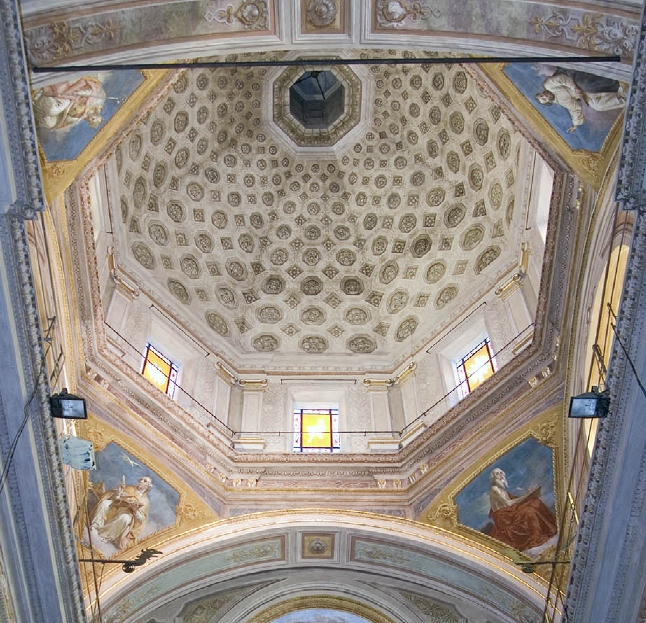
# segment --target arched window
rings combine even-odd
[[[612,326],[616,321],[614,317],[617,314],[622,291],[629,252],[628,244],[621,244],[612,249],[604,275],[600,280],[597,287],[595,297],[590,313],[591,319],[598,319],[596,330],[593,323],[588,338],[586,351],[588,355],[587,362],[588,378],[587,389],[604,384],[606,371],[609,360],[614,338],[614,333]],[[588,442],[588,449],[590,456],[594,448],[598,423],[597,419],[587,419],[583,421]]]
[[[178,371],[178,367],[148,342],[142,370],[142,375],[149,380],[152,384],[173,399],[175,393]]]
[[[496,367],[494,356],[489,338],[485,338],[455,363],[457,376],[459,384],[458,391],[459,399],[463,398],[495,373]]]

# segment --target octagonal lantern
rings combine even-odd
[[[290,113],[307,129],[328,129],[340,118],[344,111],[345,90],[343,85],[331,71],[305,71],[289,89],[289,95]]]

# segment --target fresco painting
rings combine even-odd
[[[626,105],[626,94],[623,86],[619,81],[590,73],[552,65],[538,64],[533,65],[513,63],[505,67],[504,72],[538,112],[558,133],[572,150],[586,150],[599,153],[610,130]]]
[[[489,535],[532,557],[536,556],[557,541],[557,525],[555,511],[553,460],[553,451],[530,437],[508,452],[480,474],[458,493],[455,499],[460,523]]]
[[[42,86],[33,91],[34,113],[38,135],[46,160],[50,162],[76,159],[84,149],[142,82],[144,78],[140,71],[133,70],[101,72],[89,75],[72,75],[70,80]]]
[[[83,535],[85,546],[90,544],[107,556],[132,546],[151,534],[175,524],[179,494],[157,474],[145,466],[115,443],[111,443],[103,450],[96,453],[97,470],[90,472],[90,484],[88,492],[88,513]]]
[[[296,611],[281,616],[273,620],[272,623],[371,623],[362,617],[347,612],[336,610],[316,608]]]

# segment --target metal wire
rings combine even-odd
[[[437,65],[510,63],[546,63],[550,64],[567,63],[606,63],[621,62],[621,57],[617,55],[598,55],[582,56],[561,55],[557,56],[484,56],[405,58],[367,58],[351,59],[329,58],[312,58],[273,60],[223,61],[182,61],[171,63],[159,63],[151,62],[129,63],[85,64],[74,65],[44,66],[32,65],[31,69],[32,73],[65,72],[83,72],[133,70],[205,68],[293,67],[303,67],[320,66],[329,67],[342,65],[346,66],[359,65]]]

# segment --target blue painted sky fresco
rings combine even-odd
[[[109,443],[104,450],[96,453],[97,470],[89,472],[92,483],[104,483],[105,490],[116,489],[125,478],[126,485],[136,485],[140,477],[149,476],[153,482],[153,487],[148,493],[150,504],[148,520],[142,531],[140,539],[161,529],[174,525],[176,517],[176,507],[180,495],[155,472],[148,468],[137,458],[129,454],[115,443]]]
[[[538,443],[535,439],[530,437],[508,452],[496,462],[489,466],[465,487],[455,498],[458,509],[460,523],[477,530],[482,530],[490,520],[489,515],[490,506],[489,497],[491,471],[495,468],[500,468],[505,472],[509,487],[509,493],[518,496],[537,485],[541,485],[541,500],[554,512],[553,450]]]
[[[371,623],[365,619],[356,615],[341,611],[326,609],[320,609],[308,609],[296,611],[282,616],[274,620],[272,623]]]
[[[37,125],[37,134],[47,161],[52,162],[76,159],[90,142],[111,118],[126,100],[138,87],[143,81],[143,76],[140,71],[132,70],[104,72],[96,74],[88,74],[102,83],[106,96],[101,115],[102,121],[98,127],[94,128],[84,119],[71,127],[59,129],[48,129]],[[84,76],[80,74],[72,74],[68,82],[73,82]]]
[[[543,80],[557,68],[544,65],[512,64],[505,66],[504,72],[519,90],[523,93],[530,103],[554,128],[570,147],[574,150],[586,150],[596,152],[600,150],[607,135],[621,111],[613,110],[601,112],[584,105],[585,122],[572,133],[567,131],[572,125],[570,114],[566,108],[557,104],[543,105],[538,102],[535,97],[537,93],[543,91]]]

